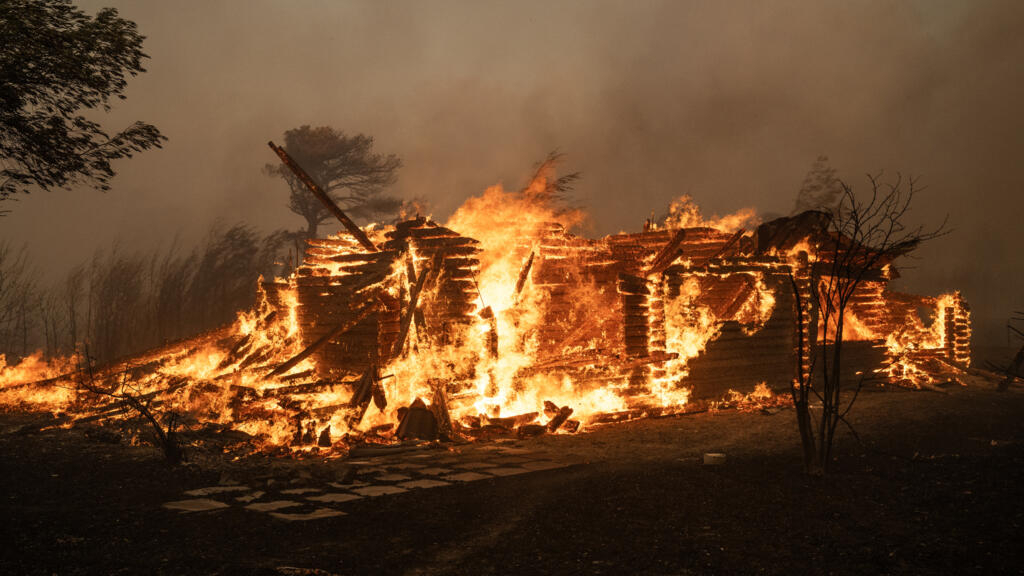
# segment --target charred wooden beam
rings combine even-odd
[[[417,275],[413,257],[411,252],[406,252],[406,273],[410,288],[417,283]],[[421,309],[417,308],[414,313],[413,320],[417,328],[417,334],[420,339],[427,329],[426,325],[425,316]]]
[[[553,433],[559,429],[573,413],[573,409],[568,406],[563,406],[559,411],[557,415],[552,418],[548,423],[546,427],[548,432]]]
[[[746,232],[746,230],[741,228],[717,251],[708,259],[711,260],[716,259],[722,256],[736,244],[743,236]]]
[[[539,413],[537,412],[528,412],[530,413],[518,414],[513,416],[501,417],[487,417],[486,420],[487,424],[498,426],[503,428],[512,429],[531,423],[536,419]]]
[[[315,369],[309,369],[304,371],[289,375],[278,378],[279,381],[283,382],[287,382],[304,378],[312,375],[315,371]]]
[[[322,379],[314,382],[284,386],[266,389],[261,393],[265,397],[272,397],[296,394],[306,394],[310,393],[321,392],[329,388],[333,388],[339,386],[349,386],[360,383],[360,380],[354,380],[342,381]]]
[[[538,424],[527,424],[519,427],[517,430],[517,435],[522,438],[542,435],[547,432],[546,426]]]
[[[438,252],[435,256],[431,267],[420,271],[415,284],[410,292],[409,299],[409,305],[405,315],[402,317],[399,332],[390,356],[392,359],[400,356],[404,347],[408,336],[408,332],[416,311],[420,294],[424,287],[429,276],[434,275],[439,271],[440,265],[443,261],[443,252]]]
[[[314,195],[343,225],[356,239],[363,247],[372,252],[378,252],[377,248],[361,228],[352,221],[337,205],[290,156],[283,148],[277,146],[271,141],[267,144],[280,158],[283,162],[295,175]]]
[[[515,294],[518,296],[522,291],[528,278],[534,261],[535,254],[532,250],[526,263],[523,267],[519,274],[515,288]]]
[[[649,276],[659,274],[674,262],[678,256],[682,245],[686,237],[686,229],[681,228],[675,234],[669,242],[657,253],[644,276]]]
[[[248,353],[250,345],[252,341],[252,333],[251,333],[244,336],[240,339],[238,341],[225,358],[218,366],[218,370],[222,370],[233,364]]]

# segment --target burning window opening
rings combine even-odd
[[[146,405],[177,414],[183,427],[220,426],[249,434],[251,448],[281,453],[344,453],[356,443],[389,443],[408,439],[469,438],[500,434],[576,433],[589,427],[646,416],[682,413],[708,404],[773,405],[798,374],[806,374],[829,347],[836,326],[820,325],[812,294],[834,272],[825,245],[830,241],[821,213],[810,212],[757,225],[753,210],[704,221],[689,197],[678,200],[663,223],[648,222],[643,231],[589,239],[568,232],[584,218],[579,211],[558,209],[545,192],[548,174],[541,170],[527,189],[512,194],[494,186],[458,209],[444,226],[420,216],[392,225],[360,229],[348,220],[346,233],[310,240],[304,260],[288,278],[260,280],[258,305],[229,326],[103,367],[83,369],[84,357],[44,361],[38,353],[11,367],[0,359],[0,406],[51,410],[63,425],[123,417],[125,405],[89,391],[112,390],[127,378]],[[895,270],[887,260],[868,272],[849,301],[843,321],[847,368],[888,383],[920,387],[961,374],[970,363],[970,314],[959,292],[931,298],[887,290]],[[794,284],[801,290],[805,309],[797,311]],[[807,344],[798,358],[797,330]]]

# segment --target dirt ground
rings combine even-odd
[[[0,569],[5,574],[701,574],[962,574],[1021,573],[1020,530],[1024,517],[1024,391],[1018,385],[1003,394],[989,388],[953,386],[943,393],[883,389],[862,393],[850,417],[864,444],[845,433],[839,438],[832,473],[821,479],[802,474],[794,412],[790,408],[766,413],[715,412],[610,425],[577,436],[557,435],[502,444],[504,450],[557,459],[563,467],[346,502],[341,516],[292,523],[236,506],[205,512],[183,513],[161,507],[191,489],[237,481],[265,486],[334,480],[353,464],[337,461],[286,461],[257,458],[234,463],[204,459],[173,468],[163,463],[154,449],[108,443],[77,430],[17,433],[33,415],[0,414],[0,476],[2,483]],[[492,444],[434,450],[441,455],[475,459]],[[724,465],[703,466],[700,456],[710,451],[728,454]]]

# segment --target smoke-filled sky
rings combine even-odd
[[[709,215],[751,206],[763,213],[788,214],[806,171],[818,155],[827,155],[842,178],[863,191],[866,172],[917,174],[928,188],[919,197],[913,221],[937,225],[947,213],[955,232],[924,247],[900,287],[929,295],[960,287],[973,306],[983,340],[999,339],[997,323],[1024,306],[1024,198],[1024,33],[1024,4],[1018,1],[700,2],[462,2],[222,1],[128,2],[101,0],[80,3],[87,12],[113,5],[146,35],[147,73],[131,81],[126,99],[102,120],[112,130],[138,119],[155,124],[169,139],[165,147],[119,163],[112,191],[104,194],[87,189],[24,196],[0,222],[0,239],[27,245],[36,261],[56,274],[118,241],[122,250],[149,250],[176,241],[187,246],[198,241],[215,220],[248,222],[264,230],[305,225],[286,209],[286,185],[263,174],[263,165],[276,159],[265,143],[304,123],[373,135],[379,151],[397,153],[404,161],[394,193],[426,198],[435,217],[443,221],[464,199],[495,183],[518,189],[536,162],[555,148],[567,154],[566,169],[584,173],[574,199],[592,214],[589,235],[640,229],[645,218],[681,194],[690,193]]]

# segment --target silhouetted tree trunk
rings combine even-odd
[[[820,278],[812,274],[809,289],[809,302],[804,300],[796,277],[790,276],[798,308],[798,352],[801,358],[807,345],[803,335],[821,328],[822,344],[830,347],[822,357],[822,371],[819,379],[813,366],[805,373],[799,368],[791,390],[804,454],[806,471],[815,475],[826,472],[831,461],[836,429],[854,405],[860,387],[853,391],[852,397],[844,398],[843,332],[845,312],[852,296],[867,274],[914,250],[923,242],[944,234],[945,223],[929,232],[922,227],[911,227],[905,222],[915,191],[915,180],[905,182],[898,176],[892,184],[881,183],[876,176],[869,176],[871,190],[868,198],[861,200],[844,182],[838,205],[829,214],[829,240],[812,249],[812,259],[827,264]],[[817,321],[808,326],[803,312],[806,305],[817,311]],[[822,411],[816,423],[810,412],[813,399],[820,401]]]

